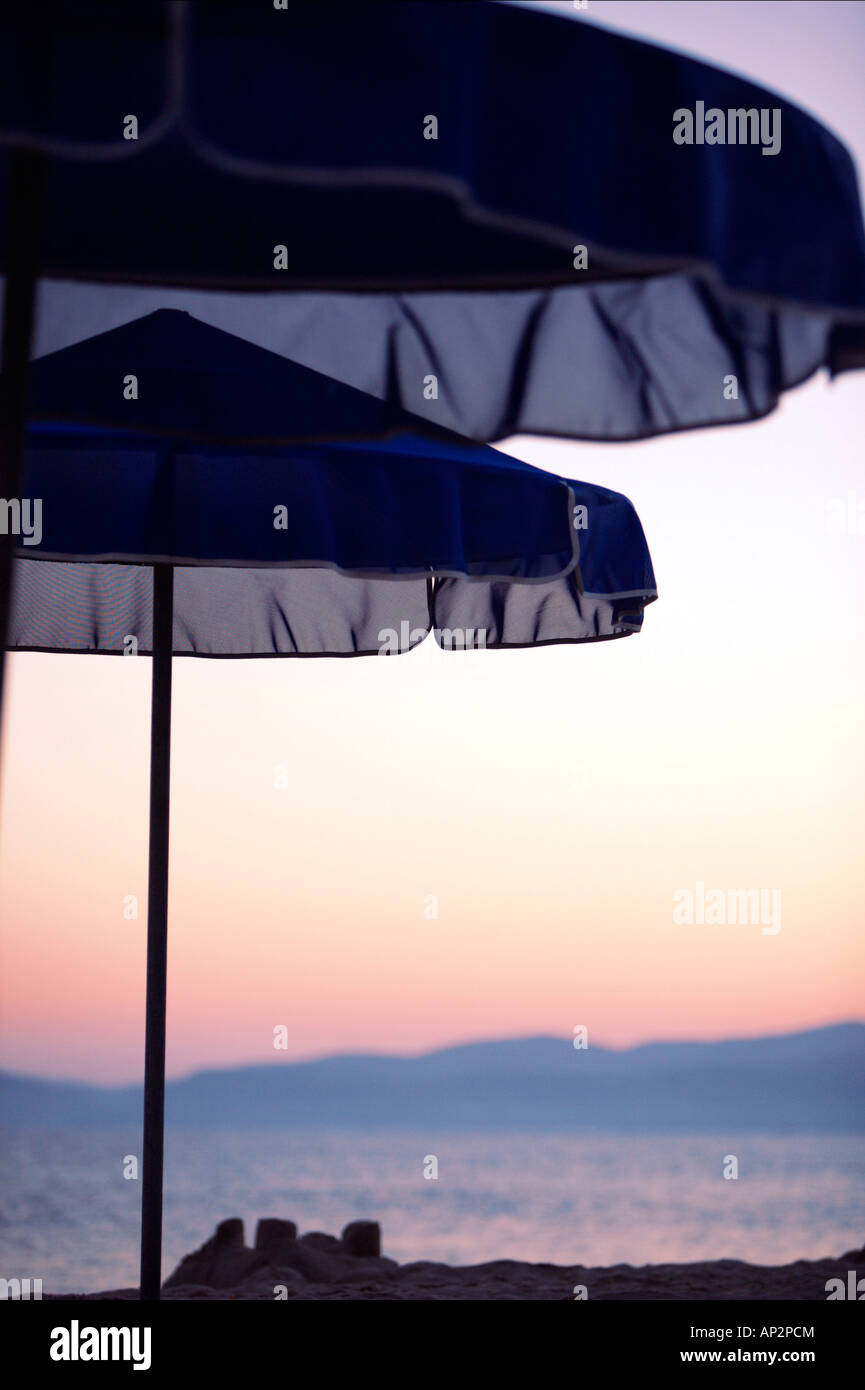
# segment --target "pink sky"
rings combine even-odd
[[[627,446],[579,445],[519,438],[498,446],[534,463],[627,492],[643,518],[662,594],[637,638],[592,647],[444,654],[429,643],[399,661],[175,662],[168,1072],[273,1058],[273,1027],[287,1024],[292,1057],[359,1049],[411,1052],[466,1039],[588,1028],[595,1042],[619,1045],[655,1038],[704,1038],[782,1031],[863,1016],[864,754],[861,618],[865,596],[865,528],[833,535],[828,506],[851,495],[865,513],[862,455],[865,384],[860,376],[802,386],[766,422]],[[5,985],[0,1033],[0,1065],[23,1072],[108,1080],[134,1080],[142,1073],[150,661],[22,655],[11,657],[3,752],[0,964]],[[707,56],[789,93],[832,126],[863,160],[865,27],[852,6],[596,4],[591,17]],[[709,886],[781,888],[783,929],[771,937],[755,926],[678,926],[672,920],[672,893],[701,879]],[[124,896],[139,896],[139,920],[123,918]],[[423,917],[428,894],[439,898],[438,920]],[[278,765],[288,767],[288,788],[274,787]]]

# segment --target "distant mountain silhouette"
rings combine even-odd
[[[865,1129],[865,1024],[849,1023],[783,1036],[704,1043],[655,1043],[620,1052],[598,1047],[575,1050],[570,1039],[539,1037],[467,1044],[411,1058],[360,1054],[199,1072],[167,1084],[167,1120],[173,1125],[378,1127],[399,1126],[539,1130],[619,1130],[641,1132],[675,1130],[853,1131]],[[0,1073],[0,1125],[136,1125],[140,1119],[141,1087],[101,1087]]]

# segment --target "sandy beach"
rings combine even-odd
[[[607,1267],[566,1266],[506,1260],[463,1266],[422,1261],[401,1265],[377,1253],[381,1237],[377,1222],[354,1222],[338,1237],[314,1231],[298,1237],[293,1222],[271,1219],[259,1222],[254,1247],[246,1247],[241,1220],[221,1222],[213,1236],[196,1251],[186,1256],[165,1283],[162,1297],[171,1300],[484,1300],[722,1301],[751,1300],[826,1301],[832,1293],[849,1298],[856,1282],[865,1278],[865,1246],[838,1257],[768,1267],[731,1259],[634,1267],[626,1263]],[[80,1299],[136,1300],[138,1289],[125,1289],[65,1296]]]

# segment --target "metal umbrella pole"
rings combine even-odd
[[[146,1010],[142,1171],[140,1300],[159,1301],[161,1280],[165,1067],[170,778],[170,752],[173,628],[173,566],[165,563],[153,566],[153,622],[150,795]]]

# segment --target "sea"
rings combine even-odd
[[[384,1253],[401,1262],[428,1260],[467,1265],[498,1259],[592,1265],[664,1263],[733,1258],[764,1265],[841,1255],[865,1242],[865,1148],[861,1136],[846,1134],[580,1134],[472,1131],[422,1133],[405,1130],[265,1129],[171,1129],[166,1138],[163,1275],[211,1235],[217,1221],[242,1217],[249,1245],[261,1216],[295,1220],[300,1230],[338,1233],[350,1219],[376,1219],[382,1225]],[[13,1128],[0,1132],[0,1277],[42,1279],[43,1294],[106,1290],[137,1285],[140,1185],[135,1169],[140,1139],[136,1130]]]

